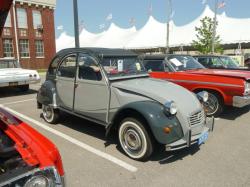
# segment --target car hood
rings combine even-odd
[[[238,78],[246,80],[250,80],[250,72],[242,70],[228,70],[222,69],[224,70],[220,69],[199,69],[197,70],[191,70],[185,71],[186,73],[193,74],[205,75],[220,76],[227,77]]]
[[[132,93],[146,97],[146,98],[154,100],[161,103],[161,104],[165,104],[168,101],[174,101],[177,105],[179,111],[185,115],[190,115],[201,110],[201,104],[193,93],[180,86],[164,80],[155,79],[151,78],[137,78],[139,79],[126,80],[112,83],[112,86],[121,90],[128,91]]]
[[[15,75],[26,75],[33,74],[31,75],[38,74],[36,70],[32,70],[19,68],[2,68],[4,69],[0,69],[0,76],[4,76]]]

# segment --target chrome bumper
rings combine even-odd
[[[250,96],[234,96],[233,99],[233,106],[235,107],[239,107],[240,108],[245,106],[250,105]]]
[[[213,131],[214,127],[214,118],[212,117],[207,117],[205,127],[204,127],[202,132],[201,133],[196,135],[192,135],[192,133],[190,129],[187,136],[187,139],[184,139],[184,138],[170,144],[168,144],[164,147],[166,147],[166,151],[172,151],[182,149],[188,147],[192,146],[190,145],[198,144],[199,138],[205,133],[211,131]]]

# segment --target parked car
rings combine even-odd
[[[64,172],[62,163],[60,155],[55,145],[50,141],[42,135],[22,121],[16,117],[12,115],[2,108],[0,108],[0,186],[21,186],[25,187],[36,186],[41,186],[45,187],[52,186],[56,186],[60,187],[64,186]]]
[[[168,55],[148,55],[144,57],[144,64],[146,68],[150,73],[151,77],[158,78],[164,80],[170,81],[182,86],[195,93],[202,91],[207,91],[209,96],[208,101],[204,103],[206,112],[208,116],[218,116],[222,112],[225,105],[237,107],[242,107],[246,106],[250,104],[250,74],[248,71],[230,70],[220,70],[208,69],[203,66],[191,56],[187,55],[178,55],[170,54]]]
[[[223,69],[240,70],[248,70],[248,68],[246,67],[241,66],[233,59],[229,56],[223,55],[195,55],[194,58],[205,67],[211,69]]]
[[[37,83],[40,82],[40,77],[37,71],[36,70],[22,69],[18,61],[14,59],[5,58],[1,58],[3,59],[0,59],[0,87],[17,87],[21,89],[21,91],[28,91],[29,89],[29,84]]]
[[[207,139],[209,128],[213,127],[213,120],[206,118],[203,108],[201,104],[194,94],[183,88],[172,83],[150,78],[147,72],[136,54],[130,51],[119,49],[85,48],[73,48],[59,51],[49,66],[45,81],[39,90],[37,97],[38,107],[42,109],[42,114],[45,120],[49,123],[54,123],[58,120],[61,110],[69,113],[105,126],[107,136],[112,132],[118,133],[119,143],[124,152],[130,157],[137,160],[146,160],[152,153],[154,149],[154,142],[166,145],[166,150],[174,150],[188,147],[193,144],[200,144]],[[207,98],[205,93],[199,93],[199,98]]]

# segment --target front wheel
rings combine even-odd
[[[46,122],[53,124],[54,124],[58,121],[59,117],[59,111],[58,109],[54,109],[52,106],[46,105],[42,105],[42,112],[43,118],[44,118]]]
[[[204,106],[207,116],[213,116],[217,117],[218,116],[222,113],[224,106],[223,100],[219,94],[211,92],[208,92],[208,98],[207,102],[204,103]]]
[[[144,160],[148,159],[151,155],[153,151],[153,147],[152,140],[150,137],[150,135],[146,129],[141,122],[136,119],[132,118],[125,118],[121,123],[119,129],[119,142],[121,147],[126,154],[133,159],[138,160]]]

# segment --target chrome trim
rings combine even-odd
[[[233,106],[235,107],[239,107],[240,108],[245,106],[250,105],[250,96],[233,96]]]
[[[238,87],[241,88],[244,86],[233,84],[218,83],[210,82],[196,81],[187,80],[183,80],[169,79],[163,79],[165,80],[173,82],[185,82],[197,84],[205,84],[209,85],[210,84],[220,86],[234,87]]]

